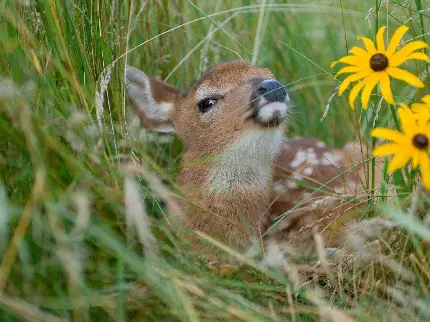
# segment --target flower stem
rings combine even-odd
[[[368,202],[369,206],[374,202],[375,192],[375,178],[376,162],[375,157],[373,157],[371,163],[371,179],[369,176],[368,180],[371,180],[370,189],[370,197]],[[379,15],[379,0],[376,0],[375,3],[375,31],[376,33],[379,27],[378,19]],[[374,93],[373,106],[373,110],[371,122],[375,119],[376,115],[377,107],[377,88],[375,88]],[[372,147],[371,152],[375,149],[376,142],[376,138],[372,137]],[[371,210],[370,215],[374,214]]]
[[[408,186],[405,181],[401,170],[399,169],[400,170],[396,170],[393,174],[393,179],[396,189],[397,195],[399,199],[400,200],[404,200],[408,194]],[[401,131],[400,123],[399,122],[395,107],[392,105],[390,105],[390,109],[392,113],[393,119],[395,123],[396,129],[399,131]],[[406,167],[405,166],[405,170],[407,178],[410,178],[410,174],[408,172]]]
[[[396,128],[399,132],[400,130],[401,132],[400,125],[397,115],[395,107],[392,105],[390,105],[390,107],[392,114],[394,122],[395,122]]]

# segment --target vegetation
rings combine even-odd
[[[292,94],[295,105],[286,135],[317,136],[333,147],[360,138],[376,145],[370,134],[375,126],[396,128],[395,107],[383,101],[380,92],[375,90],[366,109],[349,107],[347,95],[337,97],[338,81],[330,64],[360,42],[355,37],[362,35],[374,39],[380,26],[387,25],[390,37],[397,26],[408,25],[406,38],[430,42],[430,0],[382,1],[331,0],[263,1],[237,0],[140,0],[0,0],[0,321],[202,321],[223,320],[267,321],[429,321],[430,317],[429,196],[419,179],[419,171],[406,167],[389,176],[387,159],[382,170],[377,169],[369,154],[362,159],[368,163],[369,208],[362,215],[347,249],[335,256],[321,259],[319,264],[293,260],[286,263],[285,271],[269,270],[229,249],[225,249],[244,261],[240,267],[211,267],[189,253],[187,244],[174,235],[159,201],[166,193],[162,182],[173,186],[182,147],[177,140],[141,130],[126,107],[123,82],[125,64],[132,65],[185,89],[211,65],[224,60],[246,59],[271,68]],[[430,91],[429,65],[423,61],[411,61],[402,66],[417,75],[426,86],[418,89],[398,80],[391,83],[396,102],[417,102]],[[372,173],[383,171],[385,181],[373,190]],[[123,161],[137,165],[125,167]]]

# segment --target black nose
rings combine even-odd
[[[270,102],[277,102],[275,101],[283,102],[285,101],[287,93],[284,87],[278,81],[274,80],[264,80],[260,85],[258,89],[258,93],[260,96],[264,96],[265,99]]]

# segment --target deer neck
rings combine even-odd
[[[202,230],[212,235],[220,232],[225,235],[216,236],[223,241],[237,245],[236,240],[248,240],[251,235],[258,236],[267,218],[267,211],[270,205],[270,190],[272,178],[272,163],[279,150],[282,139],[282,130],[272,130],[256,131],[243,134],[235,140],[221,153],[214,157],[207,155],[199,155],[200,159],[207,160],[199,163],[197,153],[185,152],[183,163],[184,167],[178,178],[178,183],[182,188],[185,194],[197,207],[186,206],[185,211],[189,228]]]

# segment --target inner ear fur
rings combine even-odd
[[[144,126],[155,131],[164,132],[174,132],[174,127],[169,119],[175,104],[179,98],[181,93],[179,89],[153,77],[148,76],[143,72],[136,68],[127,65],[126,70],[126,77],[125,84],[127,96],[135,110],[143,122]]]

